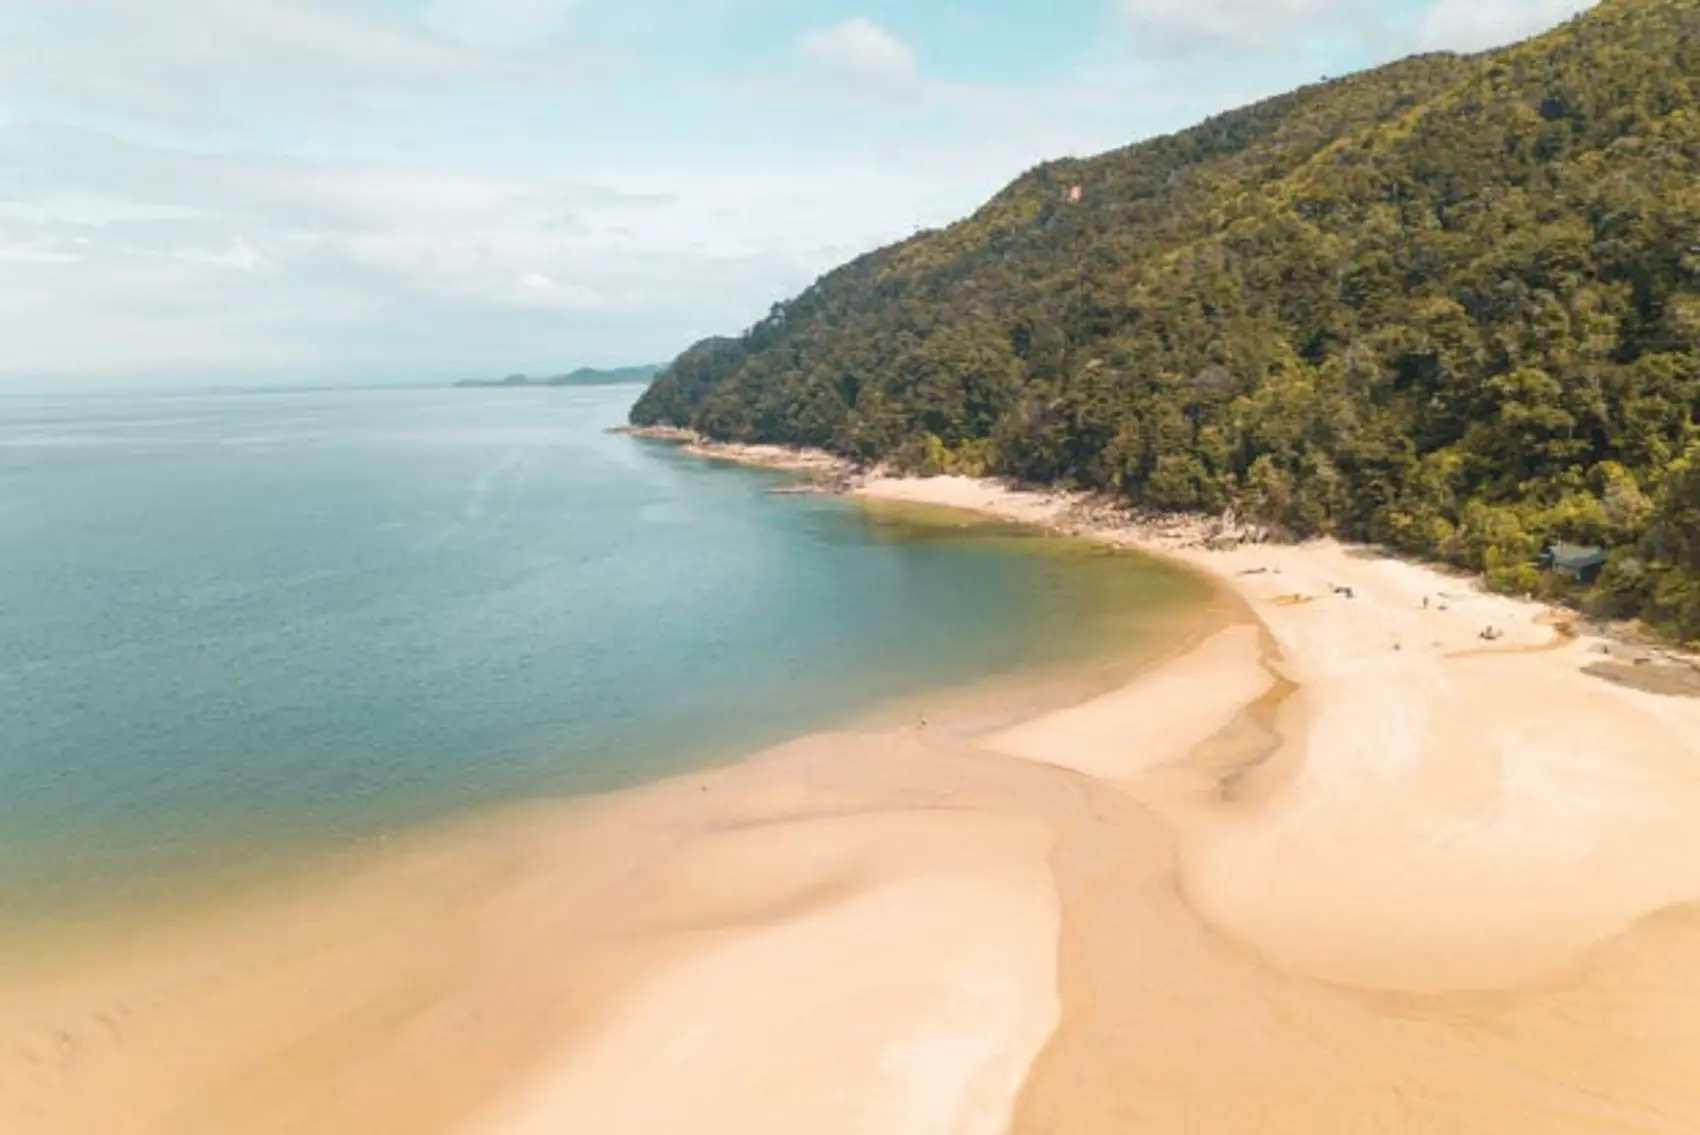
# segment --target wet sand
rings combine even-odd
[[[1014,722],[967,716],[804,739],[737,765],[593,801],[521,807],[381,851],[341,874],[153,932],[75,963],[0,976],[0,1131],[105,1135],[241,1132],[813,1132],[944,1133],[1691,1132],[1700,1129],[1700,776],[1700,700],[1658,696],[1588,676],[1590,642],[1560,635],[1539,606],[1484,595],[1455,577],[1325,544],[1207,549],[1185,534],[1103,522],[1094,537],[1162,552],[1226,582],[1246,612],[1112,690]],[[868,482],[861,493],[1064,524],[1069,500],[942,478]]]

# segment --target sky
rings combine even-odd
[[[868,249],[965,215],[1016,175],[1045,159],[1109,150],[1283,90],[1427,49],[1474,50],[1518,39],[1565,20],[1590,0],[457,0],[9,0],[0,7],[0,384],[422,381],[667,360],[700,336],[739,331],[833,266]]]

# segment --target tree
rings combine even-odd
[[[1532,41],[1476,57],[1425,55],[1217,116],[1191,129],[1086,160],[1052,162],[1025,173],[965,221],[865,255],[829,273],[736,339],[710,339],[684,352],[634,408],[633,421],[691,425],[715,437],[818,445],[862,459],[888,458],[1111,491],[1153,508],[1238,510],[1295,531],[1377,540],[1482,570],[1503,587],[1527,587],[1540,545],[1556,537],[1614,547],[1612,606],[1689,627],[1688,587],[1700,571],[1673,528],[1685,518],[1700,417],[1700,0],[1607,0],[1583,16]]]

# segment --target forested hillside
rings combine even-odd
[[[738,338],[705,340],[674,361],[633,409],[634,422],[689,425],[718,438],[796,443],[928,469],[991,473],[1112,490],[1156,509],[1237,509],[1300,534],[1327,533],[1372,540],[1484,571],[1500,587],[1542,587],[1534,562],[1549,538],[1608,546],[1613,559],[1586,601],[1611,614],[1640,614],[1692,638],[1700,628],[1700,0],[1612,0],[1537,40],[1479,57],[1427,56],[1302,90],[1118,152],[1045,165],[1023,176],[966,221],[863,257],[831,273]]]

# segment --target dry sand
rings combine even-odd
[[[1113,786],[1134,805],[1123,825],[1161,828],[1164,854],[1057,876],[1063,900],[1063,1023],[1030,1079],[1013,1128],[1019,1132],[1588,1132],[1700,1130],[1700,746],[1700,700],[1659,697],[1588,676],[1598,643],[1559,632],[1557,612],[1481,592],[1470,580],[1328,543],[1214,547],[1195,526],[1159,530],[1098,519],[1086,528],[1109,542],[1152,549],[1231,582],[1269,636],[1231,630],[1116,693],[985,738],[988,748],[1067,765]],[[952,505],[1079,531],[1080,500],[957,478],[871,481],[860,491],[883,498]],[[1251,668],[1269,670],[1261,699]]]
[[[742,764],[587,803],[520,808],[374,856],[344,875],[181,924],[92,959],[0,980],[0,1131],[62,1135],[395,1131],[523,1135],[590,1132],[1301,1133],[1695,1132],[1700,1129],[1700,905],[1700,700],[1660,697],[1587,675],[1592,643],[1559,634],[1540,607],[1482,594],[1468,581],[1333,545],[1207,547],[1187,528],[1157,530],[1082,511],[1082,501],[956,478],[866,481],[863,495],[980,510],[1159,551],[1231,583],[1249,614],[1104,695],[966,738],[949,724],[806,738]]]

